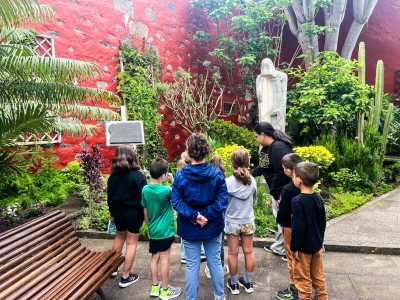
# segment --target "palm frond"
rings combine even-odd
[[[55,114],[69,117],[76,118],[91,120],[98,120],[109,121],[120,120],[120,115],[117,113],[109,109],[95,106],[77,105],[57,105],[49,107]]]
[[[35,55],[35,52],[33,48],[25,45],[19,44],[0,44],[0,57],[15,56],[31,56]],[[1,75],[1,69],[0,71],[0,77]]]
[[[53,18],[54,12],[48,5],[42,5],[38,3],[34,0],[0,0],[0,27],[15,27],[19,26],[23,24],[35,22],[43,22],[50,18]]]
[[[3,27],[5,28],[0,28],[0,43],[20,44],[25,42],[28,41],[32,41],[35,39],[36,35],[35,31],[34,31],[30,29],[17,28]]]
[[[20,171],[18,165],[16,164],[15,155],[17,155],[13,152],[4,151],[0,149],[0,171],[1,173],[6,172],[16,172]]]
[[[121,104],[119,97],[115,94],[109,91],[94,88],[82,87],[74,85],[71,83],[63,83],[28,81],[22,81],[0,80],[0,103],[17,103],[31,101],[36,101],[46,105],[59,104],[78,104],[84,100],[90,99],[96,103],[103,101],[105,101],[110,104]]]
[[[0,106],[0,145],[8,145],[15,138],[22,134],[29,133],[38,133],[47,131],[51,125],[54,119],[50,114],[46,106],[38,103],[30,102],[32,103],[21,103],[13,105]]]
[[[0,79],[11,78],[18,80],[28,80],[32,78],[39,78],[43,81],[47,82],[51,81],[64,82],[72,82],[91,78],[99,74],[99,69],[95,64],[71,59],[46,57],[32,56],[23,56],[12,55],[8,56],[4,56],[0,57]]]
[[[71,118],[63,118],[56,120],[52,127],[52,129],[56,131],[70,134],[76,136],[85,135],[89,135],[93,134],[93,131],[98,128],[97,127],[96,125],[88,124],[83,124],[79,119]]]

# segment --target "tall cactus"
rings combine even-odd
[[[366,83],[366,69],[365,48],[365,44],[364,42],[360,42],[359,46],[358,59],[358,74],[360,82],[364,87]],[[358,120],[357,129],[357,139],[362,145],[364,142],[364,134],[365,120],[365,116],[363,112],[359,112],[357,119]]]
[[[388,138],[389,133],[390,129],[390,125],[392,121],[394,112],[394,106],[391,102],[385,115],[384,126],[383,131],[382,154],[384,156],[386,154]]]
[[[378,132],[380,123],[383,105],[384,97],[384,68],[383,61],[379,60],[377,63],[376,69],[375,92],[375,97],[373,105],[371,107],[369,115],[368,125],[374,132]]]

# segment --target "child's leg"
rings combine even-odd
[[[127,231],[126,236],[126,247],[127,247],[126,251],[125,258],[122,275],[123,279],[128,277],[132,267],[136,253],[137,244],[138,240],[139,234],[135,234]]]
[[[121,253],[123,248],[123,246],[125,242],[126,236],[126,232],[124,231],[117,231],[117,232],[114,238],[113,243],[113,251],[114,249],[117,253]]]
[[[295,285],[298,291],[298,295],[300,300],[310,300],[312,293],[312,287],[311,274],[310,270],[312,257],[313,256],[299,252],[299,259],[295,260],[294,269],[294,277]]]
[[[191,241],[183,240],[187,262],[186,267],[186,287],[185,285],[186,293],[186,299],[197,299],[198,290],[199,286],[200,259],[201,247],[201,241]]]
[[[312,285],[315,290],[316,300],[327,300],[328,298],[328,293],[327,289],[326,280],[323,267],[323,259],[322,250],[321,250],[313,255],[312,254],[311,269],[311,275]]]
[[[163,289],[167,289],[169,285],[169,265],[170,249],[167,250],[159,253],[160,254],[161,268],[162,287]]]
[[[289,276],[289,282],[292,286],[294,284],[293,275],[293,256],[292,252],[290,248],[291,240],[291,232],[292,232],[291,228],[285,227],[283,228],[284,242],[285,250],[288,261],[287,264],[288,264]]]
[[[237,276],[238,270],[238,262],[239,242],[239,237],[231,234],[227,235],[228,249],[228,263],[230,275],[232,279],[235,279],[236,283],[238,280]]]
[[[214,293],[214,299],[219,300],[225,299],[224,292],[224,274],[222,268],[220,253],[221,249],[221,234],[216,237],[208,240],[203,241],[207,262],[211,275],[212,282]]]
[[[223,267],[225,266],[224,257],[225,259],[224,252],[224,232],[222,233],[221,246],[221,262]]]
[[[160,258],[160,253],[154,253],[156,254],[152,254],[151,261],[151,266],[152,284],[154,285],[158,285],[158,265]]]
[[[254,263],[253,246],[253,235],[242,235],[241,237],[242,243],[242,247],[245,259],[245,262],[246,274],[244,278],[246,282],[253,282]]]

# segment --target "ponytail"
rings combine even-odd
[[[282,131],[280,130],[275,130],[273,134],[273,138],[276,140],[283,142],[290,146],[293,146],[294,142],[293,139]]]
[[[248,168],[242,168],[240,167],[233,170],[233,174],[236,179],[240,181],[245,185],[250,185],[252,181],[250,172]]]

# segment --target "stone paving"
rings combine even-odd
[[[325,256],[325,263],[329,292],[329,300],[387,300],[400,299],[400,256],[394,256],[357,254],[333,252],[327,252]],[[275,299],[274,295],[277,289],[283,287],[287,284],[287,272],[285,263],[279,258],[257,247],[255,251],[256,263],[255,278],[256,284],[256,292],[249,296],[242,293],[238,296],[227,295],[227,299],[241,300],[246,299]],[[139,273],[141,277],[140,281],[125,289],[119,289],[116,279],[110,279],[104,284],[103,288],[109,300],[149,299],[150,275],[148,247],[147,242],[140,242],[138,248],[134,271]],[[179,263],[179,244],[175,244],[172,249],[170,276],[172,285],[184,287],[185,266]],[[213,300],[211,282],[204,275],[204,264],[202,264],[199,300]],[[81,239],[82,243],[93,249],[105,250],[111,247],[112,241],[107,240]],[[95,295],[91,300],[100,299]],[[178,299],[184,299],[183,295]],[[240,264],[243,265],[243,259]]]
[[[395,190],[368,203],[351,213],[335,219],[328,223],[325,239],[325,244],[377,247],[400,248],[400,188]]]

